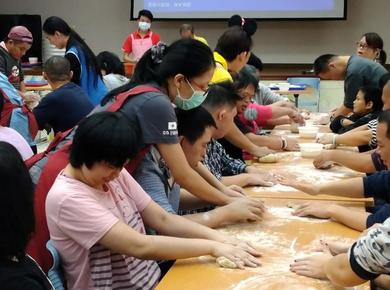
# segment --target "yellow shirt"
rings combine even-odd
[[[213,76],[210,82],[211,83],[217,83],[225,81],[233,81],[232,77],[228,71],[228,66],[227,62],[218,52],[214,52],[214,60],[216,63],[216,68],[215,68]]]
[[[207,45],[208,45],[208,43],[206,39],[202,37],[194,35],[194,39],[199,41]]]

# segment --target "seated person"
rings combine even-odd
[[[168,260],[194,257],[202,255],[224,256],[236,262],[239,267],[249,266],[256,267],[259,263],[255,256],[259,255],[250,245],[176,215],[167,213],[150,198],[124,168],[125,164],[137,154],[137,140],[139,136],[122,113],[101,112],[94,114],[80,122],[75,134],[70,150],[69,163],[59,175],[48,194],[46,201],[46,215],[51,238],[62,259],[62,264],[67,282],[68,289],[92,289],[119,286],[124,289],[153,289],[159,281],[160,271],[155,260],[167,259]],[[154,230],[164,236],[146,236],[145,226]]]
[[[34,231],[34,221],[33,196],[34,190],[30,175],[19,153],[11,144],[4,142],[0,142],[0,182],[1,186],[0,195],[0,212],[1,218],[0,229],[1,233],[0,238],[0,282],[2,290],[28,289],[35,290],[54,290],[51,284],[37,264],[30,256],[26,254],[26,247],[29,240]]]
[[[202,37],[195,35],[195,30],[193,25],[191,24],[182,24],[179,31],[181,39],[182,38],[192,38],[196,40],[200,41],[205,44],[208,45],[208,43],[206,39]]]
[[[234,122],[241,132],[243,134],[248,138],[250,142],[258,146],[265,146],[274,150],[289,150],[291,151],[300,150],[296,139],[284,137],[272,136],[264,136],[258,135],[254,128],[249,126],[243,122],[240,116],[247,108],[251,101],[255,91],[255,87],[254,83],[250,81],[250,78],[239,78],[238,81],[235,81],[233,90],[237,91],[241,99],[236,104],[237,110],[237,114],[234,118]],[[243,149],[240,147],[234,144],[228,139],[230,131],[220,142],[223,146],[231,158],[243,160]],[[239,75],[242,75],[241,71]]]
[[[332,134],[327,133],[318,138],[317,142],[324,144],[332,144],[334,148],[338,145],[354,146],[358,146],[360,152],[363,152],[375,149],[377,144],[376,135],[377,120],[375,119],[370,121],[365,125],[360,126],[342,134]],[[382,89],[382,98],[383,106],[382,110],[384,111],[390,108],[390,74],[386,74],[381,78],[380,82],[380,86]]]
[[[335,133],[341,134],[365,124],[374,119],[376,119],[383,107],[383,103],[381,98],[382,92],[379,88],[375,87],[363,87],[359,90],[353,105],[353,114],[347,117],[340,115],[334,118],[330,125],[330,129]]]
[[[89,98],[85,93],[83,89],[76,84],[71,82],[72,74],[69,61],[64,57],[58,56],[53,56],[44,63],[43,70],[43,75],[53,89],[53,91],[46,95],[38,105],[33,110],[36,119],[40,130],[47,128],[52,128],[55,134],[59,132],[63,132],[74,127],[83,118],[92,111],[93,106]]]
[[[229,156],[221,144],[216,140],[224,137],[234,124],[233,117],[237,111],[236,107],[241,97],[235,92],[232,84],[228,82],[225,82],[213,85],[209,88],[208,95],[203,105],[213,117],[216,124],[216,128],[213,132],[211,141],[208,143],[206,153],[203,162],[213,175],[217,177],[224,185],[234,185],[243,186],[256,185],[269,186],[276,180],[272,176],[265,172],[252,166],[247,166],[241,159],[234,159]]]
[[[390,289],[390,259],[389,255],[390,251],[390,217],[382,224],[375,226],[370,229],[355,242],[351,247],[345,248],[338,246],[333,256],[327,253],[313,255],[295,260],[289,269],[296,274],[320,279],[328,279],[335,285],[345,287],[357,286],[367,281],[375,279],[374,283],[384,289]]]
[[[134,178],[151,197],[153,200],[169,213],[176,214],[181,210],[191,210],[207,206],[208,203],[194,197],[184,190],[176,183],[172,177],[169,169],[160,155],[154,147],[148,154],[134,174]],[[177,109],[176,113],[178,121],[178,131],[180,142],[187,160],[192,167],[197,167],[205,155],[206,147],[216,126],[212,116],[202,107],[198,107],[187,111]],[[215,227],[234,222],[245,221],[248,219],[255,220],[260,220],[262,215],[254,213],[259,209],[263,208],[262,204],[248,198],[237,198],[237,199],[231,203],[203,213],[188,214],[182,215],[186,218],[209,227]]]
[[[322,218],[329,218],[350,227],[361,231],[371,226],[376,223],[383,223],[386,219],[390,217],[390,171],[382,171],[366,177],[360,177],[323,184],[312,184],[294,181],[289,179],[282,181],[283,184],[291,186],[306,193],[315,195],[322,194],[359,198],[368,197],[374,197],[382,200],[386,203],[382,205],[373,213],[356,211],[339,205],[333,204],[326,206],[322,203],[306,203],[301,205],[295,210],[295,214],[299,216],[306,216],[310,215]],[[378,120],[378,152],[381,158],[388,167],[390,160],[390,109],[381,113]]]
[[[284,121],[277,121],[278,125],[294,122],[304,124],[303,118],[293,104],[284,100],[279,102],[265,106],[251,102],[240,116],[241,120],[248,125],[254,123],[255,126],[266,127],[269,125],[273,126],[277,123],[271,121],[273,120],[285,117]],[[258,87],[258,80],[248,67],[246,65],[236,77],[234,83],[237,90],[250,95],[254,96],[253,91],[256,91]]]
[[[123,85],[129,82],[129,79],[125,75],[124,65],[119,58],[113,53],[106,51],[97,54],[97,60],[102,73],[103,79],[104,82],[108,91],[110,91]]]

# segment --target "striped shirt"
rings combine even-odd
[[[94,189],[75,179],[60,174],[48,194],[46,202],[46,215],[51,238],[60,255],[67,282],[68,289],[72,290],[87,289],[152,289],[156,286],[160,273],[159,267],[155,261],[139,259],[114,252],[97,242],[118,222],[125,223],[134,230],[141,234],[145,234],[145,230],[140,213],[149,205],[151,199],[126,171],[122,170],[118,178],[108,183],[105,191]]]
[[[368,145],[369,145],[371,149],[375,149],[377,146],[377,131],[378,119],[374,119],[374,120],[369,121],[367,125],[370,130],[371,130],[372,134],[371,140],[370,140]]]

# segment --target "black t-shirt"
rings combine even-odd
[[[242,149],[237,147],[224,138],[218,140],[222,145],[229,156],[234,159],[239,159],[244,160],[243,158],[243,154]],[[235,124],[241,132],[245,135],[252,132],[250,128],[245,125],[240,119],[237,115],[234,119]]]
[[[65,131],[75,126],[82,119],[92,111],[93,106],[83,89],[74,83],[69,82],[45,96],[39,104],[33,111],[38,123],[39,129],[43,129],[47,126],[52,127],[55,133]]]
[[[5,290],[54,290],[46,277],[42,271],[34,261],[28,256],[18,262],[10,261],[5,262],[5,261],[0,262],[0,289]]]
[[[20,83],[24,80],[24,76],[22,68],[20,61],[13,58],[4,48],[0,46],[0,72],[4,74],[8,79],[9,82],[18,90],[20,90]]]

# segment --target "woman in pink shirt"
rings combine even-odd
[[[51,238],[60,255],[67,282],[68,289],[154,289],[161,273],[155,260],[169,260],[193,257],[203,255],[224,256],[232,260],[241,268],[245,265],[255,268],[259,263],[255,257],[259,255],[250,245],[176,215],[169,214],[156,204],[151,199],[123,167],[137,152],[137,135],[122,113],[101,112],[93,115],[82,121],[76,131],[70,151],[70,164],[59,174],[46,199],[46,215]],[[145,225],[153,229],[163,236],[149,236],[145,234]]]

